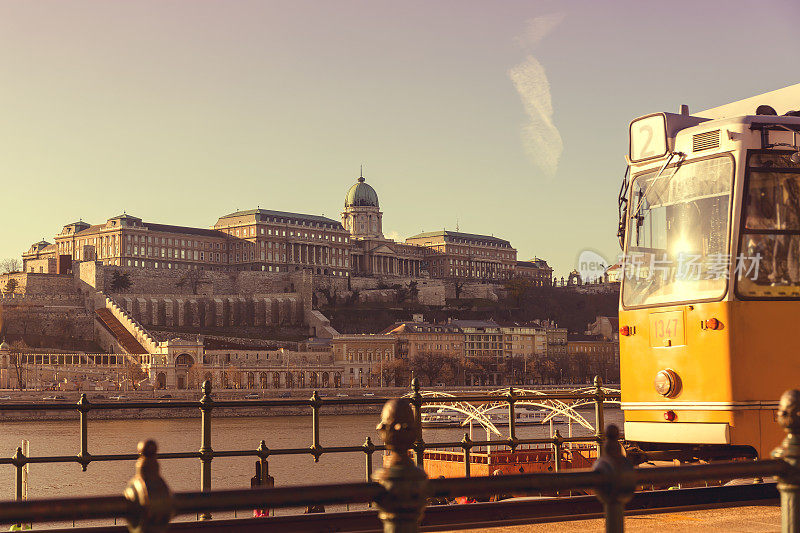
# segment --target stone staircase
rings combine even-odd
[[[98,319],[109,331],[115,338],[124,351],[132,355],[139,355],[149,353],[144,347],[122,324],[113,314],[108,308],[100,308],[95,310]]]
[[[113,299],[99,290],[95,296],[95,312],[99,321],[114,337],[123,349],[133,354],[148,354],[162,353],[160,343],[153,338],[147,330],[143,327],[126,311],[118,305]]]
[[[320,338],[332,339],[339,334],[331,325],[329,320],[320,311],[313,309],[309,310],[306,310],[306,320],[313,336]]]

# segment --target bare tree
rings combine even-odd
[[[445,354],[434,352],[420,352],[410,360],[410,366],[414,373],[418,376],[430,386],[440,382],[448,384],[452,384],[459,373],[458,362],[451,356]]]
[[[117,270],[112,271],[112,278],[110,284],[110,290],[113,292],[122,292],[126,290],[131,287],[132,283],[130,277],[128,273],[121,273]]]
[[[201,362],[197,362],[189,368],[188,373],[188,379],[187,388],[193,389],[198,388],[202,382],[202,378],[204,373],[204,367]]]
[[[24,341],[20,340],[12,343],[12,347],[13,351],[10,357],[10,363],[12,364],[16,379],[17,389],[22,390],[26,388],[26,382],[27,368],[25,364],[24,353],[29,350],[29,346]]]
[[[460,297],[466,283],[465,281],[461,281],[458,279],[454,279],[454,283],[455,299],[460,299]]]
[[[327,305],[332,308],[335,308],[338,296],[338,286],[329,279],[322,284],[317,288],[316,292],[324,296]]]
[[[138,388],[138,384],[147,377],[147,373],[142,369],[141,365],[133,362],[131,362],[126,365],[126,373],[127,377],[131,382],[134,390]]]
[[[397,386],[398,382],[409,373],[409,365],[405,359],[396,358],[387,362],[381,361],[374,371],[378,377],[378,382],[386,386]]]
[[[190,290],[192,295],[198,295],[199,286],[203,283],[206,283],[204,270],[194,269],[190,269],[181,277],[177,283],[177,287],[180,288],[186,287]]]
[[[19,272],[21,269],[21,263],[19,259],[13,258],[8,258],[0,261],[0,274]]]
[[[8,280],[8,281],[4,287],[4,292],[10,294],[11,294],[15,293],[18,287],[18,282],[16,279],[12,278]]]

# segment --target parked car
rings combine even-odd
[[[160,396],[159,399],[171,399],[174,397],[170,394],[167,394]]]
[[[246,395],[245,394],[245,399],[259,399],[260,397],[260,395],[256,393],[250,393]]]
[[[12,398],[9,396],[2,396],[1,398],[0,396],[0,400],[9,400]]]
[[[284,392],[280,394],[279,397],[284,398],[289,398],[291,397],[291,393],[287,392]]]
[[[338,397],[348,397],[348,395],[343,393],[339,393],[335,395]]]
[[[373,393],[363,393],[363,396],[368,397],[373,397],[376,395]]]
[[[117,395],[115,396],[110,396],[109,399],[114,400],[127,400],[127,397],[123,395]]]
[[[63,396],[59,395],[54,395],[52,396],[46,396],[42,398],[43,400],[48,401],[63,401],[67,399]]]

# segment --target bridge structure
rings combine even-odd
[[[554,391],[544,391],[526,388],[506,387],[487,391],[485,397],[475,400],[463,400],[460,394],[442,391],[420,391],[421,395],[426,401],[422,407],[423,412],[442,411],[450,411],[463,415],[462,427],[477,423],[490,434],[499,436],[503,434],[489,415],[501,410],[508,410],[510,405],[517,407],[529,407],[543,410],[547,413],[542,420],[542,425],[551,422],[557,417],[569,423],[569,436],[572,435],[572,422],[590,431],[596,431],[596,420],[594,425],[577,409],[596,404],[597,400],[593,395],[598,391],[598,384],[593,387],[567,388]],[[600,385],[599,386],[604,395],[602,403],[619,405],[620,390]],[[553,397],[554,392],[560,393],[569,397]],[[511,405],[508,398],[515,398]],[[516,419],[509,416],[509,423]]]

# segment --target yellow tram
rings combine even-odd
[[[686,460],[766,456],[782,437],[775,419],[779,395],[785,390],[800,385],[800,132],[800,84],[692,115],[684,105],[679,113],[654,113],[630,122],[629,171],[620,194],[620,242],[623,247],[622,282],[619,310],[622,405],[626,440],[647,459],[678,458]]]

